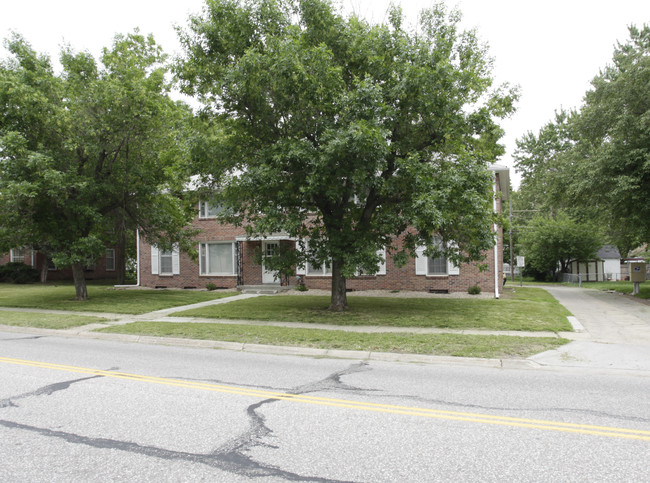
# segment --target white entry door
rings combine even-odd
[[[262,276],[262,283],[265,284],[280,283],[280,277],[277,271],[267,270],[264,263],[264,259],[271,256],[275,255],[279,249],[279,242],[275,241],[263,241],[262,247],[263,251]]]

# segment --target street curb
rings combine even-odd
[[[125,343],[137,343],[155,345],[213,349],[265,354],[342,359],[349,359],[369,361],[412,363],[443,365],[454,365],[506,369],[528,369],[542,366],[531,361],[520,359],[489,359],[462,357],[361,351],[283,346],[279,346],[220,341],[148,336],[125,334],[102,333],[81,331],[62,331],[54,329],[43,329],[0,325],[0,330],[7,332],[83,339],[104,340]]]

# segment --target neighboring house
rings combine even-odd
[[[10,262],[19,262],[24,263],[33,267],[40,271],[47,265],[47,279],[55,281],[58,280],[72,280],[73,277],[71,269],[59,269],[43,254],[28,248],[11,249],[9,253],[0,256],[0,266]],[[116,250],[113,248],[108,248],[105,253],[96,263],[92,263],[85,267],[85,275],[87,280],[100,279],[111,279],[116,278]]]
[[[618,249],[612,245],[604,245],[597,253],[596,258],[582,262],[572,261],[569,268],[571,274],[576,275],[581,275],[581,282],[596,281],[616,281],[621,280],[621,258]]]
[[[248,238],[244,229],[215,221],[218,210],[203,200],[197,208],[197,217],[191,225],[201,231],[197,238],[198,264],[186,254],[176,250],[164,251],[139,240],[139,281],[142,286],[162,288],[205,288],[208,283],[224,288],[241,288],[260,285],[296,285],[299,276],[307,288],[329,290],[331,286],[331,275],[327,266],[317,267],[308,265],[296,268],[297,275],[287,280],[280,280],[277,273],[266,269],[263,262],[257,263],[255,253],[271,255],[282,246],[295,248],[296,240],[282,233],[273,233],[264,237]],[[500,227],[495,226],[498,242],[494,249],[488,253],[485,261],[489,270],[480,271],[477,264],[464,264],[459,267],[454,265],[444,258],[427,258],[421,249],[417,250],[417,257],[410,259],[405,266],[397,267],[392,258],[383,251],[385,262],[376,274],[365,274],[347,279],[347,290],[408,290],[447,293],[456,292],[466,292],[470,286],[479,285],[484,293],[493,293],[498,297],[502,282],[503,252],[503,235]],[[494,209],[500,213],[502,201],[508,198],[509,168],[493,164],[495,198]]]

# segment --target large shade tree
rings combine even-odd
[[[538,215],[523,227],[521,234],[521,243],[526,259],[526,267],[528,271],[543,278],[547,273],[556,281],[560,273],[566,273],[572,261],[585,261],[595,258],[598,250],[602,247],[603,239],[598,229],[589,223],[576,222],[570,216],[563,212],[559,212],[552,217],[548,215]]]
[[[646,25],[641,29],[629,27],[630,38],[624,43],[619,43],[615,49],[612,63],[603,69],[592,81],[592,89],[586,93],[584,104],[576,121],[579,142],[576,147],[576,158],[581,159],[576,176],[576,191],[580,201],[585,204],[595,204],[605,216],[623,228],[627,238],[646,243],[650,242],[650,26]]]
[[[136,33],[126,36],[117,36],[111,49],[104,49],[100,64],[88,53],[63,49],[61,55],[62,72],[55,72],[48,57],[35,53],[24,39],[16,35],[5,43],[12,57],[0,63],[0,243],[5,250],[9,247],[30,246],[52,258],[56,266],[72,268],[78,300],[87,298],[83,267],[93,262],[110,246],[120,245],[124,254],[125,232],[138,226],[151,241],[169,245],[186,241],[185,225],[190,218],[174,192],[182,188],[185,130],[192,111],[170,99],[164,55],[153,39]]]
[[[346,309],[346,279],[359,271],[376,272],[384,245],[402,263],[422,244],[430,255],[441,253],[458,262],[482,259],[485,250],[493,245],[491,178],[486,166],[504,151],[497,142],[503,133],[494,120],[511,114],[516,92],[492,85],[490,57],[473,32],[459,31],[459,12],[447,13],[442,4],[422,12],[418,27],[406,27],[400,9],[390,9],[388,24],[373,25],[355,16],[344,17],[326,0],[208,0],[202,13],[190,18],[188,28],[180,32],[186,55],[177,69],[185,92],[199,97],[205,103],[204,117],[211,123],[212,133],[195,147],[195,167],[217,193],[216,199],[227,207],[225,219],[244,225],[254,235],[282,231],[297,239],[299,250],[279,254],[277,268],[305,264],[332,264],[332,310]],[[442,237],[444,244],[434,244],[434,233]]]
[[[515,156],[518,169],[523,172],[522,192],[524,197],[532,201],[538,209],[549,212],[551,206],[567,210],[575,219],[596,221],[605,228],[608,241],[615,243],[624,254],[640,244],[650,242],[650,110],[650,25],[642,28],[630,27],[628,40],[616,46],[611,64],[605,67],[592,81],[592,87],[585,95],[583,105],[569,116],[562,111],[536,135],[529,133],[518,141],[518,150]]]

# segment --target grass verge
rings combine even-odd
[[[402,333],[354,333],[335,330],[305,329],[231,324],[143,322],[98,329],[97,332],[104,332],[233,342],[255,344],[260,344],[329,349],[387,352],[485,358],[523,358],[564,345],[569,341],[561,338],[444,334],[425,335]]]
[[[237,320],[279,321],[343,325],[370,325],[400,327],[425,327],[461,329],[476,328],[492,330],[543,331],[572,331],[566,317],[571,314],[544,290],[533,288],[518,288],[505,293],[501,299],[407,298],[348,296],[349,310],[343,313],[332,313],[327,310],[330,300],[328,296],[288,295],[255,298],[180,312],[174,315]]]
[[[92,283],[88,285],[88,301],[75,301],[74,284],[32,284],[26,285],[0,284],[0,306],[20,308],[33,308],[78,311],[103,312],[126,314],[140,314],[163,309],[206,301],[239,294],[235,292],[213,292],[170,290],[138,289],[116,289],[111,286]]]
[[[64,329],[96,323],[104,322],[108,319],[98,317],[61,314],[28,313],[22,312],[4,311],[0,311],[0,324],[14,326],[54,329]]]
[[[633,282],[620,281],[620,282],[582,282],[582,288],[601,290],[611,290],[626,294],[632,294],[633,290]],[[639,284],[639,294],[636,296],[643,299],[650,299],[650,280]]]

